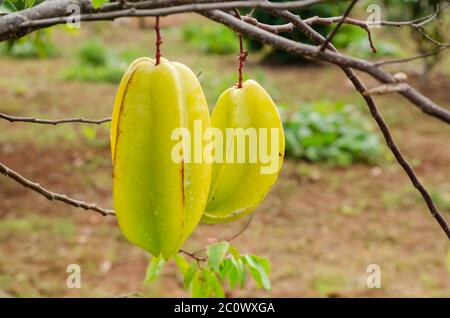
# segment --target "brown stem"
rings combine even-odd
[[[434,202],[430,194],[420,181],[412,167],[404,156],[395,142],[388,126],[384,120],[376,105],[375,101],[371,96],[364,94],[367,90],[364,84],[352,69],[348,67],[341,66],[341,68],[365,101],[369,109],[372,116],[376,122],[385,139],[387,145],[395,157],[400,166],[401,166],[409,178],[411,182],[421,195],[425,202],[431,214],[436,220],[446,235],[449,240],[450,238],[450,227],[446,220]],[[326,39],[323,37],[309,26],[300,18],[287,11],[273,11],[275,15],[280,16],[292,21],[291,22],[303,33],[309,38],[319,44],[325,43]],[[326,47],[331,50],[337,52],[336,48],[329,42]]]
[[[155,28],[156,36],[156,56],[155,54],[156,60],[156,65],[158,65],[160,64],[161,52],[160,47],[163,42],[160,31],[160,17],[158,16],[156,16]]]
[[[248,57],[248,52],[244,50],[243,40],[243,36],[242,33],[238,33],[239,43],[239,47],[240,51],[239,56],[238,77],[238,82],[236,86],[239,88],[242,88],[243,82],[243,68],[246,61],[247,55]],[[237,17],[242,20],[242,18],[238,10],[236,9],[235,8],[234,12],[236,16]]]
[[[0,119],[4,119],[10,122],[22,122],[42,124],[54,125],[66,123],[77,123],[92,124],[99,125],[111,121],[110,117],[99,119],[88,119],[83,117],[75,118],[67,118],[51,120],[49,119],[43,119],[31,117],[25,117],[13,116],[2,113],[0,113]]]
[[[104,216],[113,215],[115,214],[113,210],[106,209],[99,207],[94,203],[88,203],[75,199],[69,197],[64,194],[55,193],[50,191],[39,184],[31,181],[9,168],[0,162],[0,173],[14,180],[24,186],[40,194],[46,198],[51,201],[60,201],[73,206],[87,210],[92,210],[97,212]]]
[[[203,261],[203,262],[207,261],[207,258],[205,257],[201,257],[197,256],[195,252],[193,253],[183,249],[180,249],[179,252],[180,253],[184,254],[190,257],[198,262]]]
[[[331,32],[324,41],[319,48],[319,51],[324,51],[328,46],[328,45],[336,34],[337,34],[337,32],[346,19],[350,13],[352,9],[358,0],[353,0],[347,8],[342,17],[338,22],[334,29]]]

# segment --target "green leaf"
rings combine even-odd
[[[34,6],[35,2],[35,0],[25,0],[24,5],[25,3],[25,8],[30,8]]]
[[[92,0],[92,4],[95,9],[99,8],[104,4],[110,1],[108,0]]]
[[[8,0],[6,0],[1,4],[0,5],[0,14],[5,14],[15,12],[19,10],[15,6],[12,1]]]
[[[239,281],[239,271],[236,266],[232,266],[229,271],[228,273],[229,283],[231,289],[234,289],[237,284]]]
[[[227,242],[220,242],[209,245],[207,250],[208,260],[208,266],[214,270],[219,272],[221,262],[222,262],[227,252],[229,247],[229,243]]]
[[[205,277],[203,271],[199,270],[197,271],[196,271],[190,284],[190,293],[191,297],[196,298],[204,298],[209,297],[209,286],[208,282]]]
[[[244,286],[246,278],[246,274],[245,270],[244,263],[241,258],[239,258],[231,257],[230,262],[231,260],[231,266],[229,272],[229,280],[230,288],[233,290],[238,282],[241,288]]]
[[[186,259],[181,255],[177,254],[175,257],[175,261],[179,269],[183,275],[184,277],[188,271],[190,266]]]
[[[206,268],[203,271],[209,287],[210,291],[215,297],[220,298],[224,298],[225,296],[224,290],[221,283],[218,278],[216,274],[210,271],[210,269]]]
[[[240,258],[241,256],[238,250],[236,250],[238,249],[230,245],[228,251],[232,256],[236,258]]]
[[[221,263],[219,271],[219,274],[222,280],[224,280],[227,275],[228,274],[230,269],[232,265],[231,263],[231,259],[223,259],[225,260]]]
[[[239,276],[238,276],[241,289],[244,286],[246,278],[246,274],[244,262],[243,263],[242,257],[237,259],[236,259],[238,271]]]
[[[244,255],[245,263],[246,263],[253,277],[257,283],[259,287],[267,290],[271,290],[271,285],[269,276],[270,274],[270,265],[269,261],[265,258],[250,254]]]
[[[146,275],[144,282],[146,284],[148,284],[152,282],[157,278],[166,262],[161,255],[157,257],[152,257],[152,258],[147,268]]]
[[[194,277],[194,276],[197,271],[198,267],[197,262],[192,262],[189,267],[186,273],[185,275],[184,273],[184,280],[183,285],[186,290],[189,286],[190,286],[191,282]]]

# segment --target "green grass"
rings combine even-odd
[[[69,238],[75,235],[76,231],[75,223],[67,218],[51,218],[40,215],[30,213],[25,216],[17,217],[5,217],[0,224],[0,238],[5,239],[10,235],[30,235],[34,233],[50,233],[50,234]]]
[[[182,29],[183,39],[190,44],[194,48],[199,50],[204,53],[215,54],[228,54],[237,53],[239,49],[238,38],[235,32],[224,26],[219,24],[206,25],[197,23],[191,23],[183,25]]]
[[[336,293],[342,290],[346,287],[348,280],[346,277],[341,274],[335,273],[323,273],[314,276],[310,282],[310,287],[322,297],[326,296],[330,296],[330,294]]]
[[[93,82],[118,83],[122,77],[132,60],[144,55],[144,54],[141,50],[133,48],[126,50],[120,52],[111,47],[109,47],[99,40],[91,40],[83,43],[78,50],[76,56],[77,62],[72,66],[64,70],[62,74],[64,79],[85,82]]]

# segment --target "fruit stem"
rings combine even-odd
[[[242,88],[243,82],[243,68],[246,61],[247,55],[248,57],[248,52],[244,50],[243,41],[243,36],[241,33],[237,33],[239,38],[239,43],[240,51],[239,56],[238,77],[238,83],[236,84],[238,88]],[[241,19],[242,21],[242,18],[238,10],[236,9],[235,8],[234,12],[237,18]]]
[[[160,64],[161,52],[160,47],[163,42],[160,32],[160,17],[158,16],[156,16],[155,28],[156,36],[156,56],[155,54],[156,60],[156,65],[158,65]]]

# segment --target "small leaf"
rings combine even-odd
[[[104,4],[110,1],[108,0],[92,0],[92,4],[95,9],[99,8]]]
[[[244,263],[241,258],[239,258],[231,257],[230,262],[231,260],[231,265],[229,273],[229,278],[230,288],[233,290],[238,282],[241,288],[244,286],[246,278],[246,274],[245,270]]]
[[[205,278],[203,271],[199,270],[195,272],[193,277],[190,283],[190,293],[191,297],[196,298],[205,298],[209,296],[209,287],[208,282]]]
[[[227,275],[228,274],[230,269],[232,265],[231,263],[231,259],[223,259],[225,260],[221,263],[219,271],[219,274],[222,280],[224,280]]]
[[[215,297],[220,298],[224,298],[225,294],[222,286],[220,282],[215,273],[211,272],[208,268],[204,268],[203,271],[204,276],[207,281],[209,289],[208,293],[211,292],[213,293]]]
[[[207,250],[208,260],[208,266],[214,270],[219,272],[221,262],[222,262],[227,252],[229,247],[229,243],[227,242],[220,242],[209,245]]]
[[[25,3],[25,8],[30,8],[34,6],[35,2],[35,0],[25,0],[24,5]]]
[[[146,275],[144,282],[146,284],[148,284],[152,282],[157,278],[166,262],[161,255],[157,257],[152,257],[152,258],[147,268]]]
[[[241,256],[238,250],[236,250],[238,249],[230,245],[229,248],[228,252],[234,257],[237,259],[241,257]]]
[[[239,271],[236,266],[231,266],[228,273],[229,284],[231,289],[234,289],[237,284],[239,281]]]
[[[242,258],[238,258],[240,259],[237,259],[239,274],[239,281],[241,289],[244,286],[246,278],[246,274],[244,262],[243,262]]]
[[[184,280],[183,285],[186,290],[189,287],[194,276],[197,271],[198,266],[196,262],[192,262],[189,267],[186,273],[185,275],[184,273]]]
[[[253,277],[257,283],[259,287],[267,290],[271,290],[271,285],[269,276],[270,274],[270,266],[269,261],[265,258],[250,254],[244,255],[245,262],[248,266]]]
[[[188,271],[190,266],[186,259],[181,255],[179,254],[178,253],[175,257],[175,261],[179,269],[183,275],[184,277]]]
[[[18,10],[12,1],[8,0],[5,0],[4,2],[0,4],[0,14],[5,14],[14,12],[18,11]]]

